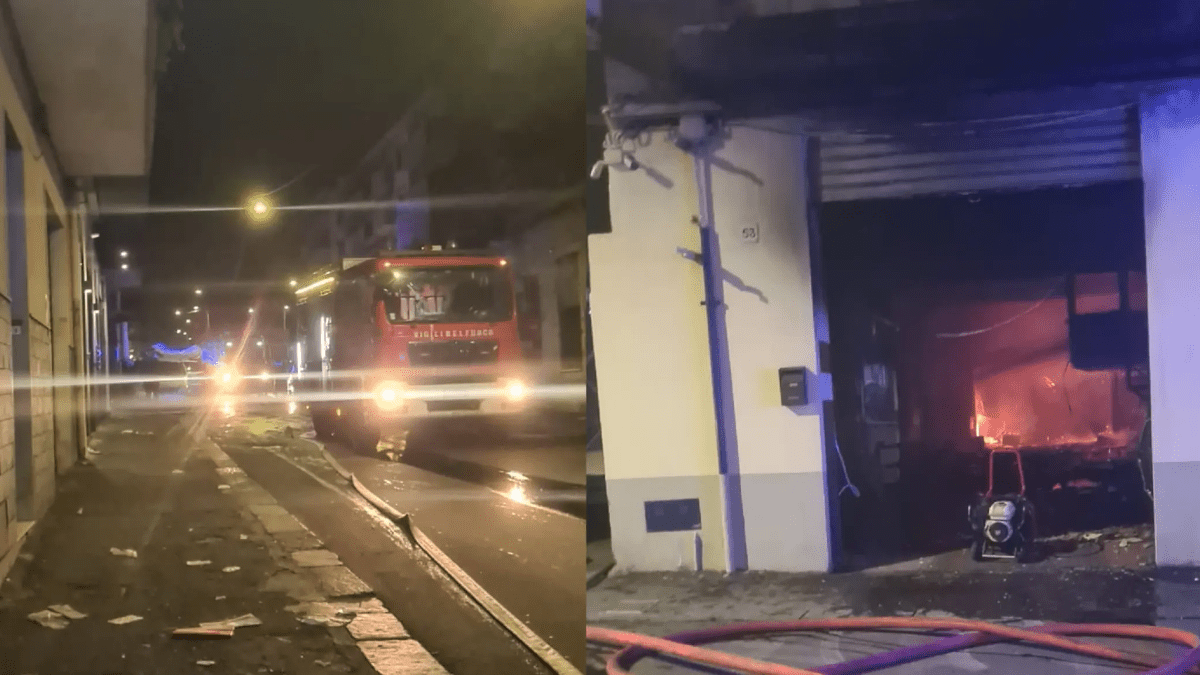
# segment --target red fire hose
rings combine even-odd
[[[588,641],[623,648],[607,661],[607,675],[627,675],[636,662],[655,653],[673,656],[686,661],[756,675],[855,675],[883,669],[975,646],[1004,641],[1020,641],[1046,648],[1146,668],[1144,673],[1156,675],[1182,675],[1190,672],[1200,674],[1200,638],[1184,631],[1162,627],[1110,624],[1048,624],[1027,630],[970,620],[897,617],[840,619],[742,623],[658,638],[592,626],[587,627]],[[847,662],[806,669],[761,661],[697,646],[703,644],[795,632],[866,631],[916,630],[933,634],[951,631],[960,634],[923,644],[904,647]],[[1090,636],[1163,641],[1186,647],[1185,651],[1168,661],[1150,655],[1124,652],[1097,644],[1068,639],[1063,636]]]

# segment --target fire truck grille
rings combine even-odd
[[[498,343],[494,341],[485,341],[467,340],[460,341],[409,343],[409,361],[414,367],[433,366],[457,366],[484,365],[496,363],[498,359]]]

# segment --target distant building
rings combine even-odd
[[[316,203],[345,204],[345,209],[313,211],[303,217],[307,232],[305,261],[309,267],[333,262],[342,258],[370,255],[380,250],[402,248],[430,240],[427,175],[434,165],[427,153],[428,118],[437,111],[436,96],[427,95],[416,102],[359,161],[352,170],[318,193]]]

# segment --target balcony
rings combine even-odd
[[[9,28],[15,31],[36,95],[34,105],[41,104],[39,123],[51,138],[64,175],[75,177],[142,177],[148,174],[153,136],[157,73],[161,63],[159,3],[151,0],[7,0]]]

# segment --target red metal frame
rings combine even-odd
[[[1011,448],[995,448],[990,451],[989,456],[988,479],[988,489],[985,498],[991,498],[994,494],[995,458],[997,454],[1011,454],[1015,456],[1019,480],[1019,494],[1024,495],[1026,490],[1026,485],[1024,476],[1022,459],[1019,451]]]

